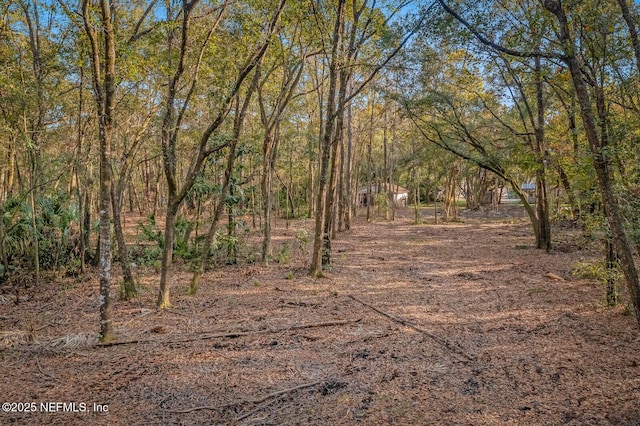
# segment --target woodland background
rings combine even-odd
[[[494,208],[505,192],[510,191],[527,212],[537,249],[552,251],[552,223],[574,225],[588,244],[596,244],[603,260],[592,266],[607,287],[607,304],[618,304],[618,285],[627,288],[625,300],[640,321],[640,287],[636,263],[640,238],[640,96],[640,45],[637,28],[639,5],[626,0],[456,1],[345,0],[93,1],[0,0],[0,285],[15,300],[65,276],[83,276],[92,265],[100,271],[100,340],[113,340],[112,300],[135,298],[140,287],[132,270],[144,264],[158,269],[157,307],[170,308],[176,261],[190,274],[188,293],[197,294],[202,273],[223,263],[246,265],[284,260],[291,246],[274,246],[270,236],[274,221],[313,218],[313,228],[295,235],[301,246],[310,241],[308,273],[320,278],[332,263],[332,239],[351,228],[355,214],[394,219],[393,186],[407,187],[418,223],[420,203],[441,202],[441,221],[456,221],[461,200],[466,209]],[[259,246],[246,244],[252,229],[262,234]],[[358,192],[364,190],[375,205],[359,206]],[[123,269],[114,283],[113,266]],[[535,194],[523,190],[526,182]]]

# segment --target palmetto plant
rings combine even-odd
[[[17,198],[10,198],[0,205],[0,256],[2,263],[0,275],[2,281],[15,270],[34,264],[37,238],[39,254],[39,266],[43,270],[59,271],[63,269],[72,268],[77,262],[78,253],[75,249],[76,242],[72,235],[72,222],[78,218],[77,209],[65,196],[58,195],[50,197],[46,196],[39,197],[36,203],[35,222],[33,218],[34,213],[31,204]]]

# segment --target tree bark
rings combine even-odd
[[[100,0],[101,21],[100,26],[104,45],[102,53],[99,46],[98,35],[94,29],[89,10],[89,0],[82,1],[84,29],[90,41],[92,73],[95,99],[98,109],[98,118],[100,154],[99,174],[100,178],[100,224],[99,247],[100,289],[100,340],[105,342],[113,339],[110,286],[111,288],[111,195],[111,144],[115,103],[115,64],[116,60],[115,41],[115,33],[113,25],[113,19],[115,15],[115,8],[112,2],[107,0]]]

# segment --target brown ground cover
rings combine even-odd
[[[402,211],[394,222],[357,223],[353,230],[334,241],[334,266],[323,279],[314,280],[305,275],[308,256],[293,236],[300,229],[311,229],[311,221],[295,221],[289,230],[277,228],[276,251],[286,242],[291,248],[291,256],[284,264],[222,266],[205,274],[197,297],[185,295],[190,274],[178,271],[173,288],[173,308],[161,311],[153,309],[158,279],[152,267],[136,271],[144,287],[138,300],[114,303],[114,313],[119,345],[104,347],[95,345],[98,315],[97,276],[76,280],[63,279],[22,294],[19,305],[8,295],[0,296],[0,402],[37,403],[35,413],[0,412],[0,424],[88,424],[111,425],[164,424],[189,425],[207,424],[422,425],[456,424],[471,425],[640,425],[640,341],[637,324],[624,305],[614,308],[604,307],[602,284],[571,275],[575,264],[593,259],[598,253],[581,247],[572,230],[562,229],[554,233],[557,249],[549,254],[534,249],[528,223],[520,217],[465,217],[460,223],[412,225],[410,211]],[[40,403],[75,402],[78,406],[52,406],[47,414]],[[107,413],[94,412],[94,403],[108,406]]]

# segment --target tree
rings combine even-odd
[[[578,55],[579,50],[574,41],[569,24],[567,11],[561,0],[546,0],[541,2],[542,6],[556,17],[558,25],[558,38],[563,54],[563,59],[570,71],[580,110],[585,133],[593,159],[593,163],[596,173],[605,211],[615,249],[628,286],[637,321],[640,325],[640,282],[630,243],[625,230],[618,200],[615,195],[613,178],[611,157],[607,151],[610,147],[606,130],[607,122],[603,120],[604,94],[601,88],[595,85],[593,95],[589,93],[590,82],[595,81],[581,65]],[[598,132],[597,115],[601,115],[599,122],[601,128]],[[596,100],[596,108],[600,113],[594,111],[593,96]]]
[[[262,164],[261,190],[263,203],[264,227],[264,233],[262,249],[262,263],[268,264],[271,253],[271,236],[272,186],[273,176],[276,164],[280,139],[280,128],[284,113],[296,90],[301,77],[308,50],[301,42],[301,33],[304,28],[296,24],[291,34],[281,34],[277,48],[272,48],[274,61],[264,72],[264,76],[258,85],[258,97],[260,117],[264,130],[262,151],[263,155]],[[267,98],[266,88],[274,77],[279,79],[271,99]],[[256,73],[263,74],[262,65],[259,65]]]
[[[386,16],[367,1],[360,3],[354,0],[350,2],[348,9],[346,0],[339,0],[331,35],[330,54],[328,52],[329,73],[328,77],[329,85],[322,134],[320,169],[316,197],[316,209],[313,252],[309,274],[315,277],[322,277],[322,268],[331,264],[331,232],[334,216],[335,191],[338,179],[337,159],[341,140],[344,134],[344,122],[346,106],[365,89],[376,76],[399,52],[422,24],[424,17],[419,17],[416,22],[410,22],[408,28],[397,28],[395,33],[389,26],[389,22],[407,5],[403,2],[391,8],[391,12]],[[361,80],[350,82],[356,73],[356,61],[370,64],[360,71]],[[370,45],[375,43],[379,49],[374,48],[367,52],[370,60],[364,60],[364,53]],[[352,91],[347,94],[347,87],[352,87]],[[350,13],[347,22],[347,9]]]
[[[193,275],[190,283],[189,294],[195,294],[199,286],[199,280],[209,259],[209,255],[224,208],[226,206],[235,162],[237,155],[237,147],[242,131],[244,122],[251,99],[258,86],[258,82],[260,74],[255,70],[251,84],[247,89],[242,102],[239,92],[236,98],[236,113],[234,119],[233,133],[231,141],[228,148],[227,160],[221,189],[214,210],[213,216],[208,231],[196,260]]]
[[[280,0],[259,42],[247,54],[226,95],[222,97],[213,118],[199,136],[194,155],[190,159],[183,182],[179,184],[177,170],[177,143],[186,113],[198,84],[199,72],[207,46],[212,35],[222,20],[224,12],[228,5],[227,0],[222,4],[200,47],[186,93],[178,93],[184,82],[188,55],[191,48],[191,26],[193,22],[193,12],[199,1],[195,0],[188,2],[183,0],[181,11],[174,11],[168,6],[167,16],[170,21],[177,17],[182,17],[178,41],[173,29],[168,30],[168,51],[171,56],[177,48],[177,63],[172,73],[164,100],[165,110],[163,115],[161,136],[165,177],[167,182],[167,207],[165,219],[165,232],[160,287],[157,302],[158,307],[165,308],[170,306],[170,287],[168,281],[168,273],[172,262],[176,220],[179,209],[201,171],[206,159],[213,154],[229,146],[230,139],[210,147],[209,143],[215,133],[223,124],[230,110],[232,103],[244,81],[267,51],[272,35],[276,32],[278,21],[287,0]],[[182,104],[178,107],[178,101],[184,95]]]
[[[344,16],[346,0],[338,0],[337,11],[332,38],[329,70],[329,86],[326,119],[323,134],[321,149],[321,157],[320,174],[317,191],[313,253],[311,262],[310,275],[317,277],[322,276],[322,267],[324,254],[322,249],[327,250],[325,241],[329,242],[329,235],[325,233],[326,227],[325,220],[330,211],[327,205],[327,199],[331,200],[332,196],[327,189],[329,176],[329,164],[336,117],[335,108],[335,102],[338,80],[338,47],[343,34]]]
[[[524,49],[513,48],[492,40],[490,35],[485,34],[458,13],[443,0],[438,0],[439,4],[452,16],[474,35],[481,43],[503,54],[521,58],[534,57],[548,58],[564,63],[569,71],[582,121],[584,132],[592,158],[601,198],[615,250],[629,289],[637,320],[640,324],[640,283],[636,266],[633,259],[631,245],[625,230],[619,202],[614,189],[614,165],[612,159],[615,148],[610,139],[605,84],[609,77],[606,65],[610,58],[610,36],[615,18],[601,2],[583,2],[579,5],[575,4],[567,5],[561,0],[539,0],[540,7],[555,19],[554,25],[543,21],[544,37],[550,40],[557,39],[558,51],[551,44],[544,52],[540,50],[542,46],[531,49],[522,41],[525,36],[532,37],[531,33],[519,38],[520,44]],[[568,19],[580,15],[577,26],[573,28]],[[544,17],[537,8],[531,8],[529,12],[532,16],[537,13],[541,20]],[[631,30],[631,39],[633,44],[633,28],[626,23]],[[622,14],[624,15],[624,5],[621,5]]]
[[[97,32],[90,0],[82,0],[82,16],[85,32],[90,42],[90,57],[94,95],[97,108],[98,118],[100,153],[100,292],[100,340],[105,342],[113,339],[111,304],[111,223],[111,148],[115,102],[115,65],[116,61],[114,20],[115,8],[113,2],[106,0],[100,0],[99,5],[100,12],[97,26],[101,31]],[[100,47],[100,37],[102,37],[103,47]]]

